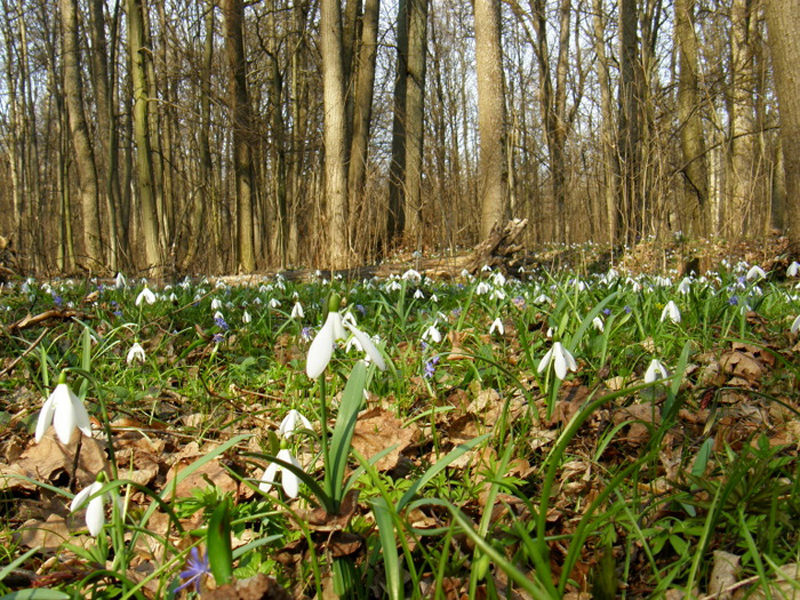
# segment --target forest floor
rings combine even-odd
[[[352,584],[351,597],[430,598],[775,598],[800,589],[800,309],[791,247],[778,237],[765,242],[644,243],[618,259],[599,246],[585,245],[526,254],[518,281],[495,269],[464,275],[470,256],[444,257],[399,253],[384,264],[331,280],[313,271],[177,282],[154,291],[151,304],[141,283],[99,286],[96,282],[15,280],[0,289],[0,499],[0,592],[31,598],[324,598]],[[331,290],[347,298],[346,308],[381,349],[367,369],[352,346],[338,350],[320,378],[306,374]],[[34,441],[43,401],[54,391],[60,372],[89,411],[92,436],[74,433],[67,444],[51,429]],[[284,469],[280,485],[262,486],[286,450],[304,470],[297,498]],[[88,509],[73,499],[100,474],[102,494],[124,500]],[[294,408],[310,419],[295,436],[280,426]],[[231,551],[219,550],[222,537],[232,541]],[[55,411],[57,429],[69,411]]]

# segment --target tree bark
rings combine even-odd
[[[800,242],[800,80],[797,76],[796,70],[800,60],[800,38],[797,34],[800,29],[800,12],[793,0],[767,0],[765,5],[770,47],[773,62],[774,76],[780,111],[780,133],[784,163],[786,198],[785,214],[788,236],[794,242]]]
[[[329,234],[329,261],[331,269],[346,269],[350,264],[348,230],[347,172],[346,158],[347,154],[345,92],[345,86],[343,62],[342,19],[339,0],[320,0],[320,42],[322,61],[324,104],[325,185]]]
[[[480,139],[480,157],[479,192],[481,199],[481,239],[488,237],[494,227],[502,227],[507,216],[507,185],[508,179],[506,153],[506,115],[501,44],[500,5],[498,0],[474,0],[474,10],[478,96],[478,123]]]
[[[131,79],[133,103],[133,130],[136,147],[136,176],[139,199],[146,267],[153,276],[160,277],[163,269],[159,239],[159,225],[156,204],[153,171],[153,161],[150,140],[151,133],[150,118],[151,87],[147,73],[147,62],[151,60],[150,50],[145,45],[144,25],[141,0],[127,0],[128,34],[129,51],[131,64]]]
[[[696,34],[694,24],[694,0],[675,0],[675,34],[679,71],[677,104],[678,124],[680,131],[681,163],[684,177],[683,193],[679,201],[682,231],[691,238],[705,235],[707,231],[706,222],[706,208],[708,196],[708,182],[706,160],[706,148],[701,115],[698,85],[698,63]]]
[[[64,87],[69,124],[75,156],[75,162],[78,174],[79,194],[83,220],[84,257],[83,266],[88,269],[95,269],[103,264],[103,250],[101,241],[97,178],[93,147],[90,137],[83,105],[82,79],[78,38],[77,0],[61,0],[62,33],[63,37]]]
[[[233,156],[237,206],[237,247],[239,270],[246,273],[252,272],[255,268],[253,217],[253,173],[251,140],[252,132],[252,124],[243,37],[244,7],[242,0],[223,0],[223,13],[225,21],[225,39],[230,77],[230,99],[233,124]]]

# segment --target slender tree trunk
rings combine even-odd
[[[412,243],[418,250],[421,244],[422,224],[422,180],[425,122],[424,116],[427,43],[427,26],[428,0],[408,0],[408,66],[406,82],[406,128],[405,173],[404,178],[406,213],[404,236],[407,242]]]
[[[480,161],[479,192],[481,199],[481,237],[486,238],[494,227],[502,227],[507,213],[507,186],[508,176],[506,155],[506,116],[501,46],[500,5],[498,0],[474,0],[474,11],[478,94],[478,121],[480,136]]]
[[[766,0],[766,14],[770,48],[772,55],[775,83],[780,110],[780,135],[783,149],[786,197],[785,213],[787,217],[786,224],[789,237],[795,243],[800,242],[800,80],[797,76],[797,66],[800,62],[800,38],[797,34],[800,29],[800,14],[794,1],[790,0]]]
[[[131,66],[131,82],[133,90],[133,133],[136,145],[136,174],[142,232],[143,236],[146,266],[151,275],[157,278],[161,276],[163,267],[159,239],[159,223],[156,202],[151,145],[150,107],[151,95],[151,87],[148,77],[147,62],[151,60],[150,49],[144,45],[145,35],[141,0],[127,0],[128,37]]]
[[[723,224],[729,237],[739,237],[747,234],[751,230],[749,216],[755,185],[755,115],[753,97],[753,58],[748,35],[751,17],[750,10],[752,4],[747,0],[733,0],[731,7],[731,76],[730,95],[728,104],[729,118],[729,195]]]
[[[613,246],[618,242],[619,222],[619,213],[617,205],[617,192],[618,186],[616,174],[618,170],[614,145],[614,114],[612,104],[612,95],[609,71],[609,61],[606,53],[605,32],[605,19],[602,0],[593,0],[594,14],[593,18],[594,34],[594,45],[597,62],[598,85],[600,94],[601,122],[600,129],[600,143],[602,148],[603,166],[602,164],[603,179],[601,187],[607,223],[608,241]]]
[[[408,52],[408,10],[407,3],[411,0],[399,0],[396,36],[396,72],[393,99],[394,107],[389,186],[389,206],[387,217],[386,246],[390,246],[399,241],[405,226],[405,179],[407,124],[406,108],[407,104]]]
[[[639,102],[641,98],[640,77],[637,72],[641,70],[641,57],[637,26],[639,17],[637,0],[619,0],[620,10],[620,70],[619,93],[619,153],[620,185],[619,194],[625,228],[625,237],[629,243],[635,243],[643,231],[643,200],[640,188],[640,150],[641,134],[639,108]]]
[[[63,39],[64,80],[66,104],[78,175],[83,222],[85,260],[83,266],[88,269],[95,269],[103,264],[103,256],[100,229],[97,177],[93,150],[83,106],[83,97],[78,34],[77,0],[61,0],[62,31]]]
[[[342,21],[339,0],[320,0],[320,43],[322,62],[325,122],[324,127],[325,151],[325,183],[329,237],[329,261],[332,269],[340,269],[348,267],[350,262],[348,232],[347,171],[346,157],[347,153],[345,97],[345,86],[343,62]]]
[[[244,14],[244,6],[242,0],[224,0],[223,5],[226,45],[230,76],[231,109],[233,116],[233,147],[234,173],[236,181],[237,213],[237,249],[240,270],[247,273],[255,270],[253,200],[253,174],[251,137],[252,129],[243,36]]]
[[[190,211],[188,230],[189,237],[187,251],[181,264],[181,270],[186,271],[195,261],[205,233],[209,228],[204,225],[206,211],[212,200],[213,180],[212,175],[213,167],[211,157],[210,134],[211,106],[211,81],[214,51],[214,38],[215,4],[214,0],[208,0],[205,5],[205,17],[204,21],[205,37],[203,48],[203,67],[200,74],[200,115],[199,150],[200,158],[198,192],[193,199]]]
[[[677,109],[684,182],[682,197],[680,201],[681,226],[685,234],[691,237],[706,235],[706,208],[708,196],[708,186],[705,139],[700,109],[700,101],[698,87],[698,73],[697,42],[694,24],[694,0],[675,0],[675,35],[679,69]]]
[[[368,149],[370,134],[378,41],[378,25],[380,0],[366,0],[364,9],[354,108],[353,131],[349,166],[348,183],[350,187],[349,199],[352,212],[363,205],[366,182]]]

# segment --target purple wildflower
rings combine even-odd
[[[727,301],[729,305],[734,306],[738,305],[739,301],[739,299],[737,295],[732,295]]]
[[[212,341],[216,344],[222,343],[223,342],[225,338],[223,334],[221,333],[215,333],[213,336]]]
[[[436,366],[439,361],[439,356],[437,355],[427,361],[424,368],[425,370],[424,377],[428,378],[432,378],[435,374]]]
[[[607,316],[611,315],[611,311],[612,312],[610,308],[604,308],[602,311],[605,316]]]
[[[229,327],[223,316],[219,315],[219,316],[215,317],[215,323],[218,327],[224,331],[228,331]]]
[[[362,305],[360,304],[358,304],[354,307],[362,314],[360,315],[365,316],[367,312],[366,308]]]
[[[201,556],[196,546],[191,549],[191,555],[187,561],[186,569],[180,573],[179,577],[186,580],[182,585],[175,589],[175,593],[190,585],[194,585],[195,590],[198,594],[201,593],[201,578],[210,571],[209,559],[207,555]]]

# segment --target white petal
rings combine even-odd
[[[347,336],[343,324],[343,319],[340,313],[338,311],[329,313],[326,326],[329,322],[332,329],[333,337],[333,341],[335,342],[346,339]]]
[[[105,512],[104,508],[103,495],[100,495],[89,501],[85,519],[90,535],[95,537],[102,531],[105,520]],[[99,485],[102,487],[98,482],[94,485]]]
[[[70,505],[70,511],[73,512],[82,508],[83,505],[89,497],[93,494],[96,489],[100,489],[103,485],[98,482],[95,482],[86,487],[77,494],[74,497]]]
[[[53,392],[45,402],[40,412],[37,422],[35,434],[35,442],[40,442],[51,423],[52,423],[55,409],[55,392]]]
[[[567,363],[563,352],[559,352],[553,351],[554,366],[556,375],[559,379],[563,380],[566,375],[567,371]]]
[[[260,490],[265,493],[269,492],[275,480],[278,469],[278,465],[275,463],[270,463],[265,470],[261,478],[261,481],[259,485]]]
[[[798,330],[800,330],[800,315],[798,315],[795,319],[791,327],[791,333],[797,333]],[[38,426],[37,428],[37,436],[38,434]]]
[[[329,319],[313,340],[308,352],[306,370],[307,374],[310,379],[314,379],[322,374],[330,360],[333,352],[334,336],[333,326],[329,315]]]
[[[53,425],[60,441],[65,444],[69,443],[76,425],[76,417],[72,402],[67,384],[59,384],[53,394],[58,394],[55,399],[55,409],[53,421]]]
[[[574,357],[567,349],[563,348],[564,356],[569,370],[573,371],[573,372],[577,371],[577,363]]]
[[[348,325],[347,327],[353,335],[359,342],[366,353],[380,370],[385,370],[386,366],[383,358],[379,351],[368,335],[356,328]]]
[[[537,371],[538,373],[542,373],[549,365],[551,358],[553,354],[553,348],[548,350],[548,351],[541,360],[538,366]]]
[[[286,469],[281,467],[282,488],[288,497],[293,498],[297,498],[299,491],[299,483],[300,481],[296,474]],[[281,449],[276,457],[301,469],[301,465],[297,459],[286,449]]]
[[[70,401],[71,401],[75,425],[82,433],[88,437],[92,436],[91,422],[87,411],[82,401],[70,391]]]

